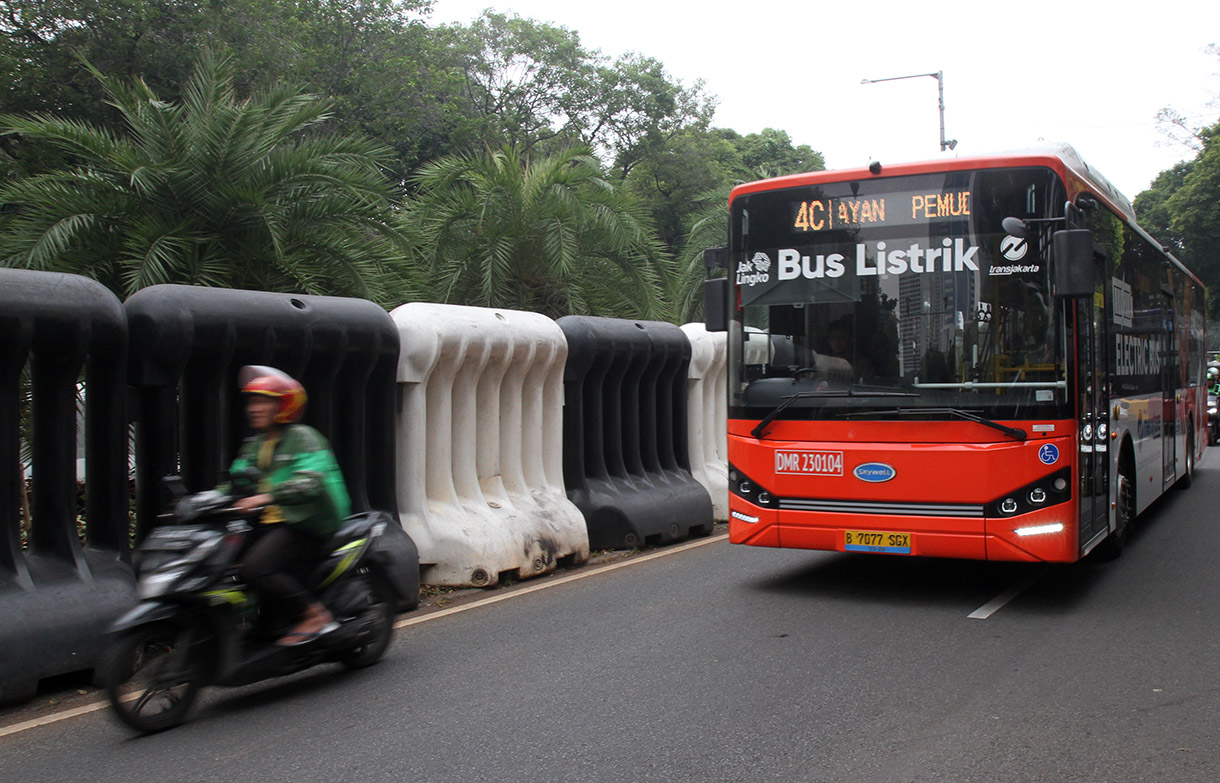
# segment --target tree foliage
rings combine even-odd
[[[665,315],[660,295],[659,249],[645,214],[631,194],[607,181],[595,157],[573,148],[553,155],[533,157],[507,147],[497,151],[451,156],[424,166],[414,179],[417,189],[404,214],[404,221],[413,227],[431,286],[429,292],[436,301],[530,310],[552,316],[579,313],[655,318]]]
[[[123,120],[105,104],[85,63],[110,76],[142,79],[162,100],[178,100],[202,51],[211,51],[232,61],[234,88],[244,94],[288,83],[331,98],[335,104],[334,124],[375,137],[396,151],[400,177],[424,160],[475,138],[464,126],[457,66],[443,40],[422,23],[432,0],[218,0],[0,0],[0,76],[7,88],[0,95],[0,113],[53,112],[68,117],[118,125]],[[46,149],[27,144],[19,149],[10,144],[7,150],[26,172],[57,163],[45,161]]]
[[[653,198],[662,235],[674,257],[668,282],[668,292],[677,322],[688,322],[702,317],[702,284],[707,274],[703,257],[705,249],[725,245],[728,235],[728,199],[733,186],[754,180],[825,169],[823,156],[807,145],[794,146],[786,132],[770,128],[743,136],[730,129],[712,128],[700,134],[686,134],[687,146],[711,157],[707,162],[668,154],[660,167],[647,162],[640,167],[645,173],[653,173]],[[694,176],[684,179],[684,172],[693,172]]]
[[[710,126],[715,103],[700,81],[688,86],[673,78],[658,59],[635,52],[611,59],[583,45],[576,31],[488,10],[469,25],[428,25],[429,0],[0,0],[0,112],[10,124],[0,143],[8,201],[0,212],[0,247],[8,263],[92,273],[120,291],[166,279],[275,289],[399,296],[407,283],[430,287],[433,296],[471,302],[536,302],[549,312],[649,315],[689,313],[700,283],[688,263],[692,230],[715,234],[723,204],[732,183],[822,166],[819,154],[772,128],[750,136]],[[473,253],[458,265],[437,265],[435,213],[418,207],[443,201],[432,187],[437,167],[469,163],[463,199],[475,188],[474,160],[488,166],[500,156],[502,177],[515,168],[532,181],[549,178],[585,207],[557,211],[558,198],[520,197],[511,220],[480,222],[482,232],[565,221],[565,232],[582,240],[540,259],[509,293],[492,292],[490,280],[512,281],[498,255],[472,250],[477,241],[521,246],[520,236],[476,237],[452,224],[454,247]],[[229,63],[224,102],[244,120],[230,119],[234,134],[268,132],[271,114],[311,107],[274,155],[262,160],[245,148],[224,150],[213,136],[191,137],[204,125],[194,65],[205,51]],[[343,166],[350,185],[306,192],[303,182],[272,172],[311,154]],[[419,264],[391,263],[394,243],[413,244]],[[618,225],[590,223],[593,208],[617,216]],[[356,205],[342,230],[337,212],[346,201]],[[393,221],[384,214],[389,196],[402,205]],[[305,236],[309,222],[334,244]],[[357,176],[358,147],[369,151]]]
[[[6,211],[0,224],[0,259],[6,265],[90,275],[123,296],[148,285],[168,282],[272,290],[344,294],[380,299],[387,297],[385,268],[394,261],[395,245],[391,223],[393,191],[380,168],[388,159],[387,151],[358,136],[311,132],[330,118],[324,100],[286,88],[270,89],[243,101],[235,96],[231,69],[225,62],[205,57],[186,84],[180,101],[162,101],[143,81],[126,82],[95,73],[110,104],[124,120],[123,133],[50,114],[0,116],[4,132],[51,143],[73,161],[73,165],[15,181],[0,192]]]
[[[1161,173],[1148,190],[1140,194],[1133,203],[1142,226],[1197,274],[1208,288],[1209,318],[1220,319],[1220,122],[1197,133],[1202,148],[1196,157]]]
[[[688,88],[671,79],[658,60],[632,53],[613,61],[582,46],[578,34],[571,30],[488,10],[468,28],[447,27],[461,51],[468,104],[482,121],[482,141],[492,146],[512,146],[526,153],[539,145],[552,152],[583,144],[604,160],[616,160],[623,175],[646,151],[687,127],[708,122],[715,102],[704,94],[702,82]]]

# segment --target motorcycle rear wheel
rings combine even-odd
[[[135,730],[145,733],[157,733],[183,723],[197,697],[202,684],[202,671],[191,659],[191,646],[184,642],[181,631],[165,625],[154,625],[135,629],[116,641],[106,653],[103,664],[103,680],[107,697],[116,717]]]

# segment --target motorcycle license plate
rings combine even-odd
[[[912,537],[910,533],[849,530],[844,532],[844,551],[896,554],[911,554]]]

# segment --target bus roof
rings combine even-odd
[[[1130,201],[1102,175],[1086,163],[1072,146],[1063,143],[990,154],[953,158],[946,158],[896,164],[884,164],[876,162],[862,168],[819,171],[778,177],[740,185],[731,190],[730,203],[739,196],[760,191],[848,180],[910,175],[933,172],[1026,166],[1044,166],[1056,170],[1065,181],[1073,198],[1079,193],[1081,184],[1090,185],[1089,190],[1106,200],[1112,208],[1124,215],[1130,222],[1135,223],[1135,215]]]

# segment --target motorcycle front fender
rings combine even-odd
[[[126,612],[112,623],[108,630],[108,634],[117,634],[141,626],[170,619],[180,614],[182,610],[180,606],[163,601],[144,601]]]

